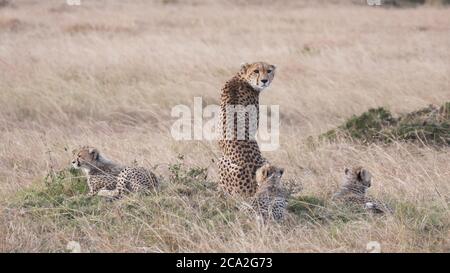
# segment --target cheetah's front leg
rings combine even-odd
[[[115,189],[111,190],[106,189],[101,189],[98,193],[99,196],[110,197],[110,198],[119,199],[122,197],[124,192],[125,192],[126,186],[126,181],[120,178],[119,178]]]

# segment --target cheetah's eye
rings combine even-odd
[[[259,74],[259,70],[254,70],[254,73]]]
[[[273,71],[271,70],[267,70],[267,74],[268,72],[269,74]]]

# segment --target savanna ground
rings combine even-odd
[[[371,107],[383,106],[398,114],[450,100],[450,8],[429,6],[412,8],[376,8],[344,1],[248,1],[98,1],[82,0],[81,6],[67,6],[63,0],[19,0],[0,8],[0,252],[64,252],[69,241],[78,241],[85,252],[142,251],[154,252],[187,251],[212,252],[236,251],[301,252],[364,252],[369,241],[378,241],[385,252],[450,252],[449,212],[450,182],[449,146],[435,147],[421,143],[400,142],[364,144],[348,140],[310,142],[313,138],[339,125],[354,114],[359,114]],[[237,200],[225,200],[216,192],[217,168],[212,161],[219,152],[216,143],[211,141],[176,141],[170,136],[171,108],[179,104],[192,105],[194,96],[202,96],[204,103],[218,104],[220,87],[239,69],[240,63],[261,60],[278,64],[277,75],[271,87],[262,93],[261,104],[280,105],[281,118],[280,149],[263,154],[272,162],[286,169],[285,181],[294,181],[303,189],[291,203],[291,214],[286,224],[265,226],[236,210]],[[164,178],[161,192],[150,196],[130,196],[115,203],[85,196],[86,182],[67,170],[72,149],[85,144],[96,146],[109,157],[125,164],[139,164],[153,169]],[[392,215],[376,216],[334,207],[328,201],[340,184],[344,166],[362,165],[372,172],[374,179],[370,194],[396,208]]]

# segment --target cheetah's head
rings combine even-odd
[[[345,181],[347,185],[351,185],[365,191],[367,189],[371,186],[371,184],[372,176],[370,172],[365,169],[361,167],[357,167],[352,169],[347,168],[346,167],[344,171],[345,175]]]
[[[256,180],[258,184],[259,188],[265,185],[270,186],[275,186],[277,187],[281,185],[281,178],[284,172],[284,169],[282,168],[277,167],[268,163],[266,163],[256,171]]]
[[[81,169],[87,172],[96,167],[100,161],[100,156],[99,152],[96,148],[85,146],[83,148],[77,149],[73,151],[73,158],[71,162],[73,167],[77,169]]]
[[[241,77],[245,80],[256,90],[259,92],[270,86],[275,74],[276,66],[263,62],[256,62],[251,64],[245,63],[241,65],[241,69],[239,73]]]

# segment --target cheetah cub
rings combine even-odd
[[[72,166],[77,169],[81,169],[87,177],[87,181],[89,189],[88,195],[91,196],[97,195],[115,198],[121,198],[125,192],[145,192],[153,190],[158,186],[158,179],[153,173],[141,167],[124,167],[107,159],[95,148],[86,146],[74,151],[74,157],[72,161]]]
[[[386,206],[368,197],[366,193],[369,187],[371,187],[372,177],[371,173],[365,169],[361,167],[357,167],[352,169],[345,168],[344,173],[344,183],[341,187],[339,191],[333,196],[333,200],[339,202],[356,205],[363,206],[367,210],[374,213],[384,213],[389,210]]]
[[[252,199],[250,205],[254,211],[262,217],[264,221],[271,219],[278,221],[284,220],[287,204],[287,192],[282,185],[281,180],[284,170],[283,168],[279,168],[267,163],[266,163],[256,171],[256,180],[258,184],[258,188],[255,195]]]

